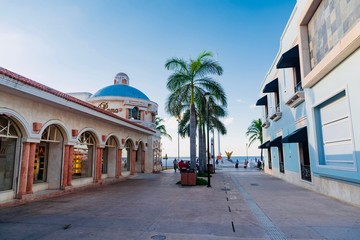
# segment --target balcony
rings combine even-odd
[[[295,92],[293,96],[286,102],[286,106],[287,105],[290,107],[294,108],[301,104],[301,103],[305,101],[305,99],[303,89],[301,85],[301,82],[299,82],[295,88]]]
[[[263,122],[262,127],[264,128],[268,128],[270,125],[270,121],[268,120],[268,116],[266,116],[265,120]]]
[[[270,119],[274,121],[276,121],[280,119],[282,115],[282,113],[281,113],[279,105],[277,105],[276,108],[276,110],[274,114],[270,116]]]
[[[270,127],[270,121],[266,118],[264,122],[263,121],[263,125],[260,125],[264,128],[266,128]]]

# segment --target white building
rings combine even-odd
[[[161,159],[161,141],[159,132],[155,130],[154,119],[157,113],[157,104],[146,98],[138,98],[134,95],[121,98],[119,92],[109,95],[104,89],[114,89],[110,87],[102,89],[99,94],[90,95],[86,93],[76,94],[81,100],[4,69],[0,67],[0,205],[7,202],[22,201],[41,196],[46,196],[73,190],[77,188],[121,180],[124,176],[133,175],[137,173],[158,171],[158,165]],[[138,90],[133,93],[144,95]],[[82,101],[88,99],[92,104]],[[134,112],[138,115],[126,115]],[[121,113],[116,113],[115,108]]]
[[[360,112],[356,105],[360,100],[359,90],[360,84],[360,75],[357,67],[360,63],[360,1],[354,0],[325,0],[321,1],[309,0],[298,0],[281,38],[279,50],[261,88],[262,94],[256,105],[264,106],[264,144],[259,147],[266,149],[266,172],[290,182],[339,199],[360,206],[360,124]]]

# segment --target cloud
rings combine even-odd
[[[225,126],[229,125],[233,123],[234,119],[233,117],[229,117],[225,119],[224,120],[223,122]]]
[[[240,99],[235,100],[239,103],[245,103],[245,101],[241,99]]]

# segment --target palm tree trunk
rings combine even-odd
[[[195,169],[196,165],[196,120],[195,111],[195,107],[193,103],[191,103],[190,108],[190,169],[193,170]]]
[[[198,150],[199,158],[199,172],[203,173],[204,171],[204,167],[203,165],[204,161],[204,157],[202,153],[205,146],[204,145],[204,139],[203,130],[202,132],[203,127],[202,124],[199,124],[198,130],[199,140],[198,138],[199,146]]]

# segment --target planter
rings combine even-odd
[[[196,184],[196,172],[192,172],[185,171],[181,172],[181,185],[186,186],[195,186]]]

